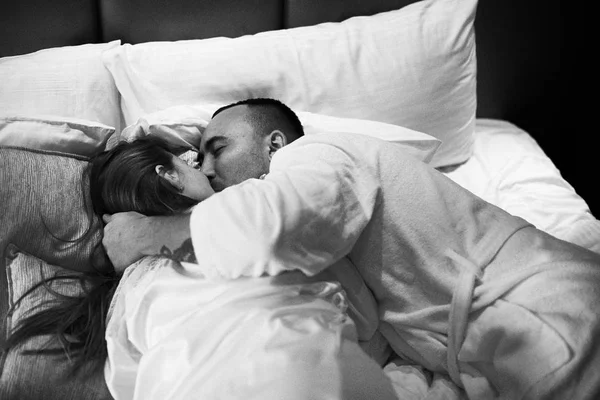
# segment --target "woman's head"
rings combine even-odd
[[[165,141],[157,137],[147,136],[131,142],[121,142],[111,149],[100,153],[91,160],[89,173],[91,198],[95,212],[100,215],[128,211],[134,211],[147,215],[166,215],[184,211],[213,194],[214,192],[204,174],[173,154],[173,148]]]
[[[99,214],[134,211],[150,215],[166,215],[186,210],[214,193],[204,175],[171,153],[171,148],[165,141],[154,137],[147,137],[131,142],[122,142],[110,150],[101,153],[92,159],[88,170],[91,194],[94,211]],[[80,296],[63,296],[51,290],[56,296],[56,302],[50,307],[31,314],[20,320],[0,349],[7,351],[37,335],[49,335],[58,337],[59,347],[54,346],[49,342],[47,347],[29,351],[31,353],[65,354],[74,361],[70,373],[81,372],[88,362],[92,363],[92,371],[101,371],[107,354],[105,338],[105,319],[109,305],[119,278],[115,273],[99,270],[94,274],[75,274],[51,276],[33,286],[14,303],[12,307],[17,307],[20,301],[27,296],[55,281],[64,281],[72,285],[74,280],[85,282],[86,292]]]

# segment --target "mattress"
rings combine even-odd
[[[572,242],[600,253],[600,222],[591,212],[586,202],[562,176],[560,172],[534,139],[525,131],[507,121],[492,119],[477,119],[475,136],[474,153],[468,161],[456,167],[441,169],[444,174],[473,193],[513,214],[525,219],[540,229],[561,239]]]

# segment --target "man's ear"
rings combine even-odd
[[[287,138],[283,132],[279,130],[275,130],[270,133],[269,138],[269,159],[271,159],[275,152],[283,147],[287,144]]]
[[[167,170],[167,168],[162,165],[157,165],[155,168],[155,172],[162,178],[164,179],[180,192],[184,191],[184,188],[181,182],[180,177],[178,173],[175,169],[171,170]]]

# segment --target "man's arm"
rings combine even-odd
[[[181,261],[192,261],[194,252],[202,256],[196,259],[207,277],[234,278],[246,276],[276,275],[282,271],[297,269],[309,275],[315,275],[349,253],[358,237],[370,219],[376,202],[379,182],[375,169],[364,163],[364,148],[352,143],[352,135],[346,133],[343,140],[319,140],[318,136],[292,148],[279,150],[273,159],[270,173],[264,181],[251,180],[217,193],[196,206],[191,214],[169,217],[145,217],[136,213],[122,213],[107,217],[103,245],[118,272],[145,255],[165,255]]]
[[[134,262],[147,255],[162,255],[177,261],[197,262],[191,238],[189,226],[190,218],[189,213],[175,216],[167,216],[147,217],[134,212],[127,212],[110,215],[102,217],[107,224],[104,230],[103,244],[109,257],[117,272],[121,272]]]
[[[277,151],[271,163],[270,172],[264,180],[249,180],[216,194],[194,207],[190,222],[192,239],[199,263],[205,276],[230,279],[245,276],[276,275],[285,270],[300,270],[308,275],[317,274],[350,252],[370,219],[377,202],[380,185],[375,154],[367,155],[361,141],[354,143],[358,136],[329,134],[304,138],[301,143],[296,142]]]

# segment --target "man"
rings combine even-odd
[[[207,127],[201,142],[202,170],[218,193],[194,208],[190,216],[148,218],[131,214],[108,216],[104,244],[116,267],[123,267],[145,254],[195,254],[199,267],[209,276],[232,279],[242,276],[273,275],[296,268],[312,276],[345,256],[356,266],[377,300],[381,322],[379,328],[396,353],[431,370],[445,372],[473,398],[591,399],[600,393],[600,325],[597,311],[600,306],[600,257],[593,252],[559,240],[471,194],[435,170],[388,143],[360,135],[342,134],[302,135],[301,125],[286,106],[271,99],[256,99],[234,104],[217,111]]]

